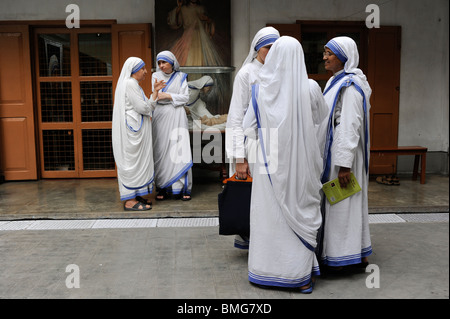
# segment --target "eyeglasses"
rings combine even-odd
[[[329,57],[333,55],[334,55],[334,53],[326,51],[324,52],[323,53],[323,57]]]

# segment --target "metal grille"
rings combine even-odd
[[[110,129],[99,129],[95,130],[94,129],[90,130],[82,130],[83,148],[83,164],[84,170],[115,170],[115,163],[113,155],[112,144],[112,134]]]
[[[39,74],[41,77],[70,76],[71,72],[70,57],[70,34],[40,34],[38,37],[39,69]]]
[[[111,60],[111,33],[94,33],[92,34],[80,34],[78,39],[79,41],[79,56],[80,76],[108,76],[112,75]]]
[[[74,143],[73,130],[44,130],[43,133],[44,166],[44,170],[49,171],[75,171]]]
[[[41,104],[41,110],[42,122],[73,122],[72,101],[72,90],[70,82],[40,82]]]
[[[81,106],[82,122],[107,122],[112,121],[113,102],[112,81],[103,81],[99,82],[83,82],[80,84],[81,94]]]

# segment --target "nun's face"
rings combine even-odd
[[[272,45],[272,44],[265,46],[260,48],[257,55],[257,59],[260,63],[264,64],[265,62],[266,57]]]
[[[145,67],[145,66],[131,76],[133,77],[139,82],[144,81],[146,77],[147,71]]]
[[[161,70],[163,72],[167,74],[169,74],[173,72],[173,68],[171,64],[163,60],[159,60],[158,62],[158,66]]]
[[[344,69],[344,63],[340,61],[336,55],[328,48],[325,48],[324,55],[323,53],[324,66],[326,70],[330,71],[334,74],[338,72],[343,69]]]

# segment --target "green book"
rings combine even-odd
[[[332,205],[343,200],[362,190],[352,171],[350,181],[346,188],[341,188],[338,178],[323,184],[322,190],[323,190],[330,204]]]

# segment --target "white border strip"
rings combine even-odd
[[[36,220],[14,221],[0,221],[0,231],[37,230],[66,230],[89,229],[119,229],[142,228],[159,228],[182,227],[214,227],[219,226],[219,221],[218,217],[213,217],[209,218],[173,218],[151,219],[109,219],[87,220]],[[419,222],[449,222],[449,213],[429,213],[427,214],[369,214],[369,224]]]

